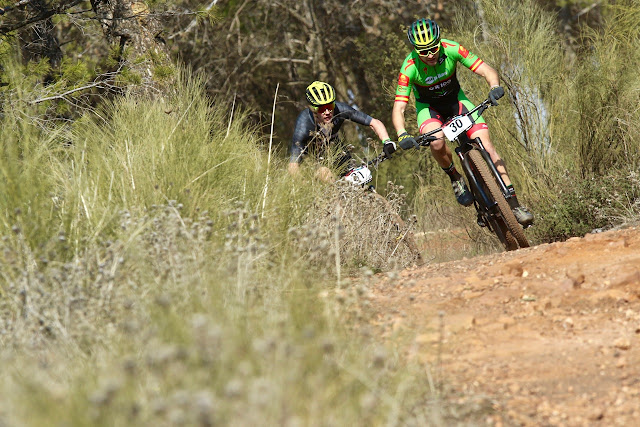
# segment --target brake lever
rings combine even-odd
[[[435,141],[443,138],[439,138],[432,135],[421,135],[416,138],[417,143],[418,141],[419,147],[415,147],[417,148],[422,147],[426,147],[430,146],[431,142]],[[440,130],[442,129],[437,129]]]

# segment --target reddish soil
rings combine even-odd
[[[405,353],[429,366],[435,382],[446,385],[446,395],[485,396],[492,406],[482,418],[487,425],[640,426],[640,227],[600,233],[511,252],[413,268],[380,280],[373,288],[371,304],[388,340],[410,337]]]

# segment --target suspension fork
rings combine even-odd
[[[482,199],[482,205],[486,207],[489,211],[493,209],[497,204],[497,202],[490,199],[489,198],[482,187],[479,183],[471,167],[468,159],[465,153],[461,147],[456,147],[455,150],[456,153],[459,157],[468,179],[470,181],[469,184],[475,188]]]
[[[477,144],[480,152],[488,165],[489,168],[496,178],[499,186],[506,199],[508,200],[512,197],[507,188],[501,175],[497,169],[490,156],[484,147],[479,137],[476,137],[473,142]]]

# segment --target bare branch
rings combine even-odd
[[[189,32],[196,26],[197,22],[197,17],[191,21],[187,26],[186,28],[182,30],[167,37],[168,39],[172,39],[175,37],[180,36]],[[217,4],[218,0],[212,0],[210,4],[204,9],[204,11],[208,11],[210,10]]]
[[[278,6],[279,6],[289,13],[290,16],[294,18],[307,28],[311,29],[314,25],[307,19],[306,19],[298,13],[290,8],[286,6],[280,2],[277,1],[273,3]]]
[[[67,3],[64,2],[57,5],[52,5],[50,9],[38,9],[36,15],[26,19],[4,22],[0,26],[0,34],[7,34],[11,32],[45,20],[50,18],[55,15],[66,14],[68,10],[81,3],[82,3],[82,0],[72,0]],[[34,0],[27,0],[26,4],[27,4]]]
[[[583,15],[589,12],[596,7],[600,5],[600,2],[595,2],[589,6],[586,7],[579,12],[571,19],[576,20],[579,18]]]
[[[248,0],[245,0],[245,1],[238,9],[233,19],[232,18],[232,23],[229,29],[229,33],[231,33],[233,30],[235,23],[238,22],[239,24],[239,16],[242,10],[246,5],[248,2]]]
[[[74,93],[88,89],[98,87],[105,87],[104,82],[95,82],[84,86],[69,90],[63,93],[30,101],[30,104],[36,104],[47,101],[52,100],[60,99],[68,101],[66,96]]]
[[[295,63],[312,64],[313,60],[311,59],[302,59],[290,58],[286,58],[282,57],[284,58],[265,58],[261,60],[258,64],[258,66],[263,65],[268,62],[283,63]]]

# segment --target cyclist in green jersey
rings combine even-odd
[[[470,111],[474,107],[462,90],[456,75],[456,66],[458,62],[485,79],[490,88],[489,97],[494,101],[504,96],[504,89],[500,86],[498,72],[455,41],[441,39],[439,26],[431,19],[419,19],[412,24],[407,33],[409,41],[415,48],[407,56],[400,70],[392,116],[392,121],[397,132],[400,145],[407,148],[417,145],[414,137],[406,131],[404,114],[412,88],[415,96],[419,132],[423,134],[438,128],[451,117]],[[520,224],[527,226],[533,224],[533,215],[519,203],[503,162],[491,142],[488,128],[483,118],[474,114],[475,124],[466,134],[471,139],[479,137],[512,195],[508,202]],[[455,168],[451,151],[441,132],[435,135],[440,138],[430,144],[430,149],[435,159],[450,178],[455,195],[459,203],[469,207],[473,202],[473,197],[466,185],[463,177]]]

